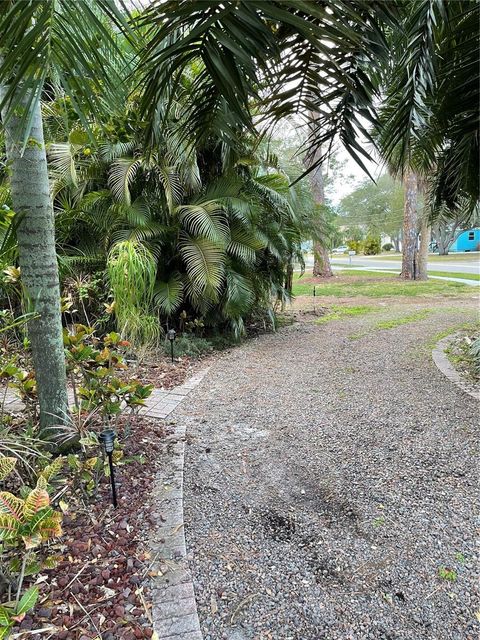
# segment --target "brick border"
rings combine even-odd
[[[188,564],[184,530],[183,507],[183,479],[186,427],[175,423],[173,432],[165,439],[165,463],[156,477],[153,495],[154,514],[157,518],[159,524],[152,536],[150,543],[153,559],[152,564],[153,572],[157,574],[152,581],[153,618],[154,628],[160,640],[203,640],[197,613],[193,583]],[[157,392],[153,400],[143,411],[144,415],[161,418],[166,418],[201,381],[209,369],[205,369],[189,379],[183,384],[169,392]]]
[[[437,343],[432,352],[432,357],[434,362],[437,367],[450,381],[456,385],[466,393],[475,399],[480,400],[480,390],[474,390],[465,382],[460,374],[453,366],[449,360],[445,352],[446,348],[452,340],[458,333],[448,335]]]

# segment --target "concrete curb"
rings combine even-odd
[[[151,539],[153,558],[152,571],[157,574],[152,583],[153,609],[152,613],[155,630],[160,640],[203,640],[197,612],[192,578],[188,566],[183,515],[183,476],[186,427],[175,423],[173,433],[169,435],[165,442],[165,463],[156,478],[153,497],[154,512],[159,524]],[[178,387],[161,397],[157,394],[158,400],[144,408],[145,416],[166,418],[201,381],[209,369],[204,369]]]
[[[459,373],[450,362],[445,352],[446,349],[452,340],[457,334],[452,334],[439,341],[432,351],[432,358],[437,367],[450,381],[456,385],[466,393],[475,399],[480,400],[480,390],[474,390],[465,382]]]

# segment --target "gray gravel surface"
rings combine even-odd
[[[331,639],[413,640],[478,638],[478,570],[474,532],[478,492],[478,404],[445,378],[432,362],[428,342],[439,332],[469,318],[449,307],[426,318],[391,330],[373,329],[378,314],[319,325],[304,322],[252,341],[220,358],[203,382],[176,413],[176,419],[187,423],[188,437],[185,466],[185,528],[204,640]]]

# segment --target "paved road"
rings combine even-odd
[[[428,265],[428,270],[433,271],[441,271],[453,273],[480,274],[480,254],[475,254],[471,260],[464,260],[452,261],[448,260],[442,261],[431,261]],[[401,257],[397,260],[383,260],[380,258],[371,258],[367,256],[353,256],[351,262],[351,266],[394,270],[401,268]],[[332,265],[350,266],[350,259],[346,255],[339,257],[333,257],[331,260]],[[306,261],[307,266],[313,263],[313,257],[309,257]]]

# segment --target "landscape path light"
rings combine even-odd
[[[169,329],[167,333],[167,337],[170,342],[171,348],[171,361],[173,364],[174,360],[174,342],[176,338],[176,331],[173,329]]]
[[[108,458],[110,473],[111,484],[112,492],[112,502],[114,507],[117,508],[117,498],[115,481],[114,472],[113,461],[112,457],[114,449],[114,443],[116,436],[116,432],[112,429],[105,429],[98,436],[99,440],[103,445],[106,454]]]

